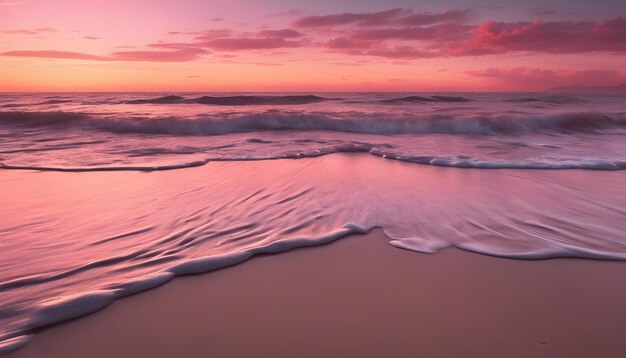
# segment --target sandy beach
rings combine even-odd
[[[622,281],[626,274],[626,265],[622,262],[564,259],[529,261],[495,258],[451,248],[434,255],[420,254],[391,247],[381,229],[366,235],[353,235],[328,245],[293,250],[285,253],[256,257],[243,264],[202,275],[180,277],[157,289],[116,301],[110,307],[91,315],[43,330],[25,347],[9,357],[160,357],[183,356],[252,357],[416,357],[624,357],[626,288]]]

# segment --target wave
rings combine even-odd
[[[427,133],[464,134],[474,135],[539,133],[548,131],[567,132],[579,132],[592,131],[614,127],[626,126],[626,115],[609,116],[598,112],[578,112],[547,115],[534,115],[518,114],[487,116],[449,116],[436,114],[409,116],[389,116],[353,113],[347,118],[301,112],[284,112],[276,110],[270,110],[265,112],[231,117],[197,118],[176,118],[172,117],[152,118],[131,118],[91,115],[87,113],[69,112],[34,112],[18,111],[0,112],[0,124],[11,124],[35,126],[44,125],[60,125],[77,124],[84,129],[97,129],[120,133],[174,134],[183,135],[215,135],[238,132],[248,132],[286,130],[320,130],[355,133],[382,134],[414,134]]]
[[[29,170],[67,172],[127,171],[163,171],[203,166],[211,162],[234,161],[254,161],[288,159],[298,159],[311,158],[338,153],[366,153],[383,159],[394,160],[410,163],[454,168],[477,169],[528,169],[551,170],[571,169],[590,170],[626,170],[626,160],[610,160],[596,158],[592,159],[527,161],[516,161],[496,159],[479,159],[460,156],[407,155],[395,153],[387,149],[380,149],[386,145],[377,145],[366,143],[350,143],[324,147],[324,148],[305,151],[294,151],[277,155],[259,156],[212,157],[192,161],[160,165],[115,165],[76,167],[60,166],[14,165],[0,162],[0,169],[15,170]]]
[[[36,104],[39,105],[46,105],[57,104],[68,103],[72,102],[72,100],[56,99],[53,99],[46,101]]]
[[[131,100],[124,102],[128,104],[203,104],[208,105],[231,106],[262,105],[295,105],[316,103],[331,100],[331,99],[313,95],[297,95],[275,96],[244,95],[236,96],[205,96],[189,99],[179,96],[173,95],[149,99]]]
[[[22,328],[0,337],[0,354],[5,354],[16,350],[26,345],[36,330],[96,312],[108,306],[117,299],[145,291],[162,285],[177,276],[204,273],[232,266],[243,262],[256,255],[273,254],[287,251],[298,248],[327,244],[352,234],[366,234],[374,227],[365,227],[352,223],[348,223],[341,228],[316,237],[298,237],[274,241],[263,245],[225,254],[195,258],[176,265],[164,271],[132,281],[116,285],[108,288],[60,298],[42,303],[33,316]]]
[[[146,291],[160,286],[179,276],[206,273],[242,263],[257,255],[274,254],[300,248],[327,244],[350,235],[365,234],[376,228],[382,228],[384,233],[391,239],[389,243],[393,246],[410,251],[433,254],[448,247],[454,247],[468,251],[491,256],[529,260],[540,260],[566,257],[622,261],[626,260],[626,253],[570,243],[541,236],[541,246],[518,248],[513,244],[509,246],[499,246],[496,242],[466,241],[459,241],[418,237],[399,237],[392,234],[393,230],[373,224],[358,224],[349,222],[341,227],[315,236],[297,236],[281,239],[226,253],[188,259],[157,272],[92,290],[59,297],[41,302],[34,307],[33,314],[19,327],[0,336],[0,354],[5,354],[16,350],[26,345],[34,333],[43,328],[87,315],[105,308],[118,299]],[[125,257],[107,259],[103,262],[94,262],[51,276],[33,277],[0,283],[2,289],[15,289],[54,280],[86,271],[95,266],[108,264],[132,257],[137,254],[130,254]],[[555,231],[560,229],[530,221],[520,221],[511,229],[520,231],[532,227]],[[488,227],[468,219],[469,223],[479,230],[493,231]],[[125,235],[140,233],[150,229],[143,229]],[[524,232],[532,237],[531,232]]]
[[[616,145],[612,143],[610,152],[602,152],[594,147],[602,141],[616,142],[622,139],[626,125],[626,113],[607,115],[595,112],[562,113],[551,115],[531,115],[518,113],[494,116],[479,116],[463,117],[435,114],[408,116],[376,114],[343,113],[346,117],[291,111],[270,110],[264,112],[245,115],[228,113],[226,117],[199,118],[147,117],[132,118],[115,115],[105,115],[71,112],[0,112],[0,125],[14,126],[2,137],[11,138],[29,133],[31,128],[43,128],[35,133],[46,137],[32,139],[33,143],[61,138],[60,144],[30,145],[5,145],[5,150],[0,151],[0,169],[77,172],[82,171],[161,171],[201,166],[213,161],[240,161],[309,158],[334,153],[367,153],[382,158],[420,164],[461,168],[502,169],[563,169],[626,170],[626,161]],[[115,143],[110,133],[120,133],[113,138],[128,139],[132,149],[126,152],[105,150],[106,155],[92,164],[52,156],[52,160],[40,161],[27,156],[21,158],[18,153],[31,153],[53,150],[74,149],[85,145]],[[144,148],[133,132],[151,140],[161,140],[149,135],[181,136],[172,141],[204,141],[200,138],[187,138],[182,136],[202,136],[258,132],[240,144],[225,142],[219,147],[207,147],[203,144],[194,147],[158,148]],[[431,133],[458,135],[459,149],[438,151],[428,150],[420,145],[409,148],[406,135]],[[533,144],[535,133],[568,138],[564,147],[572,146],[571,150],[550,144]],[[293,143],[269,140],[262,132],[287,130],[294,135]],[[343,139],[313,141],[317,144],[297,142],[312,139],[300,139],[305,131],[328,131],[319,138],[326,136]],[[503,156],[497,150],[511,150],[510,146],[503,149],[497,144],[503,141],[512,146],[530,148],[527,155]],[[74,136],[73,128],[91,132],[78,134],[98,137],[103,134],[107,139],[91,141],[63,139],[65,135]],[[482,141],[495,141],[495,147],[470,149]],[[374,138],[363,135],[333,134],[329,132],[386,135],[399,135]],[[121,160],[110,160],[109,155],[127,155]],[[147,156],[163,158],[143,160],[133,158]],[[582,153],[580,145],[595,146]],[[233,149],[220,151],[225,145]],[[220,140],[230,140],[223,136]],[[194,155],[183,157],[177,155]]]
[[[7,324],[0,324],[0,354],[23,346],[39,328],[84,315],[106,307],[117,299],[164,284],[176,276],[206,272],[241,263],[254,255],[285,251],[293,248],[327,243],[350,234],[364,233],[375,227],[383,228],[393,246],[430,254],[450,246],[487,255],[524,259],[543,259],[555,257],[626,260],[626,248],[622,239],[624,211],[621,176],[601,173],[566,173],[516,172],[471,173],[426,171],[420,176],[407,165],[385,164],[381,159],[352,166],[339,156],[329,156],[301,164],[294,161],[283,162],[284,166],[250,164],[214,166],[205,172],[160,174],[157,188],[153,176],[132,176],[137,182],[133,191],[120,191],[117,184],[129,178],[124,176],[113,179],[108,186],[102,186],[99,176],[84,175],[85,185],[94,186],[86,197],[77,196],[75,212],[86,206],[104,203],[100,211],[111,215],[65,217],[55,214],[69,212],[67,207],[50,208],[52,220],[40,223],[25,216],[6,231],[7,239],[30,236],[29,242],[48,242],[57,236],[61,243],[81,240],[77,250],[86,250],[76,259],[64,260],[67,246],[54,244],[46,254],[53,259],[54,267],[27,271],[6,278],[0,284],[0,291],[10,292],[11,301],[0,316]],[[377,157],[433,165],[503,167],[512,162],[481,162],[467,157],[403,156],[393,152],[397,147],[354,142],[305,152],[284,154],[291,158],[319,156],[333,152],[366,152]],[[71,185],[47,194],[51,198],[74,192]],[[29,246],[18,245],[19,251],[30,256]],[[20,193],[37,183],[14,187]],[[36,216],[39,209],[35,202],[29,207]],[[439,179],[446,177],[448,182],[464,185],[446,185]],[[339,168],[342,174],[325,181]],[[39,295],[31,295],[30,287],[38,289]],[[107,230],[90,234],[106,224]],[[139,267],[152,267],[148,270],[132,271]],[[205,165],[208,159],[194,163]],[[120,204],[126,211],[120,216]]]
[[[90,118],[90,115],[84,113],[76,112],[50,111],[5,111],[0,113],[0,124],[15,125],[38,126],[48,126],[61,125]]]
[[[572,169],[595,170],[622,170],[626,169],[626,161],[616,161],[601,159],[590,159],[571,161],[545,160],[546,161],[529,161],[491,160],[454,157],[422,156],[404,156],[373,149],[370,154],[382,157],[386,159],[392,159],[405,162],[437,166],[459,168],[490,169],[538,169],[549,170]]]
[[[438,115],[390,117],[354,114],[349,118],[338,118],[319,114],[287,113],[273,110],[262,113],[228,118],[207,118],[191,119],[171,118],[149,119],[119,119],[113,118],[99,119],[90,123],[93,127],[119,133],[131,132],[136,133],[204,135],[214,135],[238,132],[248,132],[282,130],[320,130],[355,133],[384,134],[406,134],[433,133],[482,135],[497,134],[513,134],[536,133],[548,131],[573,132],[591,131],[626,125],[626,117],[612,117],[598,113],[566,113],[554,115],[520,115],[481,117],[458,117]]]
[[[168,96],[164,96],[156,98],[149,99],[133,100],[126,101],[125,103],[132,104],[164,104],[181,103],[184,99],[184,97],[172,95]]]
[[[536,103],[559,104],[575,104],[586,103],[587,101],[583,99],[578,98],[569,96],[557,95],[549,95],[551,96],[535,97],[524,97],[507,99],[503,100],[504,102],[517,103]]]
[[[4,108],[23,107],[35,106],[46,105],[52,105],[59,104],[68,103],[72,102],[72,100],[52,99],[53,100],[48,100],[43,102],[35,103],[12,103],[1,105],[0,106],[0,107]]]
[[[384,103],[391,104],[408,103],[415,103],[438,102],[446,102],[451,103],[468,102],[471,100],[465,97],[455,96],[446,96],[437,95],[428,97],[420,96],[407,96],[399,98],[389,99],[383,100],[379,102]]]
[[[7,354],[23,347],[28,344],[34,333],[43,328],[91,314],[107,307],[118,299],[143,292],[163,285],[177,277],[211,272],[242,263],[257,255],[281,253],[295,249],[328,244],[351,235],[367,234],[380,226],[372,225],[367,226],[354,223],[348,223],[339,228],[314,236],[298,236],[279,240],[232,252],[189,259],[158,272],[101,288],[52,299],[39,303],[35,308],[31,317],[19,328],[0,336],[0,354]],[[504,250],[496,245],[483,244],[479,242],[458,242],[444,241],[426,242],[423,238],[411,237],[396,238],[383,228],[384,233],[391,239],[389,243],[395,247],[417,252],[434,254],[445,248],[452,246],[463,250],[491,256],[529,260],[540,260],[567,257],[622,261],[626,260],[626,254],[579,246],[561,242],[553,242],[546,238],[543,243],[547,246],[540,249],[528,249],[517,251]],[[22,287],[33,283],[29,282],[16,287]],[[528,225],[539,225],[534,223],[524,223]]]

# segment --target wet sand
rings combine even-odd
[[[43,330],[24,348],[8,356],[13,357],[178,357],[199,356],[232,357],[620,357],[626,356],[626,263],[575,259],[528,261],[496,258],[449,248],[431,256],[393,248],[380,229],[366,235],[353,235],[328,245],[298,249],[279,254],[256,257],[240,265],[201,275],[179,277],[163,286],[141,294],[121,299],[97,313]]]

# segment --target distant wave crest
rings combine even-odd
[[[330,99],[314,95],[296,95],[274,96],[247,95],[231,96],[204,96],[195,98],[187,99],[181,96],[172,95],[148,99],[129,100],[125,103],[132,104],[197,104],[214,105],[233,106],[256,105],[295,105],[315,103],[330,100]]]
[[[595,112],[564,113],[551,115],[513,115],[457,117],[431,114],[422,116],[402,117],[352,114],[347,119],[317,114],[270,110],[262,113],[221,118],[176,118],[172,117],[158,118],[129,118],[93,115],[70,112],[0,112],[0,124],[9,124],[34,126],[45,125],[66,125],[79,126],[85,129],[96,129],[117,132],[189,135],[216,135],[237,132],[247,132],[281,130],[320,130],[359,133],[386,134],[403,134],[434,133],[483,135],[496,134],[514,134],[537,133],[550,131],[573,132],[591,131],[613,127],[626,125],[626,116],[610,116]]]
[[[455,96],[444,96],[440,95],[428,96],[416,96],[407,96],[403,97],[384,100],[380,102],[389,104],[412,103],[417,103],[440,102],[449,102],[453,103],[464,102],[468,102],[471,100],[465,97]]]
[[[40,128],[54,137],[55,129],[63,130],[76,129],[124,134],[128,133],[187,136],[203,136],[288,130],[301,133],[307,131],[324,131],[363,134],[427,134],[432,133],[464,136],[463,141],[473,141],[472,136],[496,137],[543,133],[565,134],[572,133],[592,134],[597,142],[604,135],[616,132],[605,130],[626,127],[626,115],[607,115],[595,112],[564,113],[549,115],[511,115],[458,117],[433,114],[402,117],[389,115],[349,113],[345,118],[322,114],[274,110],[245,115],[238,114],[228,117],[182,118],[169,117],[153,118],[130,118],[117,115],[103,115],[68,112],[0,112],[0,125]],[[182,161],[178,159],[157,163],[135,162],[123,165],[103,162],[88,166],[78,165],[60,166],[0,158],[0,168],[63,171],[88,171],[135,170],[144,171],[176,169],[203,165],[211,161],[225,161],[262,160],[311,157],[340,152],[361,152],[384,158],[414,163],[462,168],[563,169],[626,170],[626,162],[622,156],[611,155],[605,156],[594,154],[580,156],[575,153],[565,156],[543,156],[534,154],[526,158],[502,158],[487,152],[469,157],[465,149],[453,154],[443,152],[398,150],[378,144],[367,143],[368,139],[364,138],[357,141],[350,141],[340,144],[322,141],[319,146],[312,148],[293,146],[271,152],[251,152],[211,154]],[[2,153],[9,155],[16,152],[30,153],[37,149],[17,149],[10,147]],[[246,142],[261,145],[272,143],[266,139],[250,138]],[[132,156],[154,155],[153,151],[137,149]],[[66,146],[52,146],[53,150],[77,145],[73,141]],[[188,154],[200,153],[204,150],[181,153]],[[164,155],[170,152],[158,151]]]

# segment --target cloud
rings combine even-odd
[[[548,69],[525,67],[514,67],[512,68],[488,68],[480,70],[465,71],[464,73],[471,76],[485,78],[497,83],[506,84],[514,83],[522,87],[538,89],[544,89],[552,87],[577,84],[594,85],[611,85],[620,84],[626,82],[626,74],[616,70],[595,69],[585,70]]]
[[[233,35],[234,31],[229,29],[210,29],[212,30],[208,30],[198,33],[201,34],[194,39],[198,40],[210,40],[218,38],[229,37]]]
[[[208,51],[201,49],[188,48],[171,51],[120,51],[111,53],[111,54],[102,56],[76,52],[51,50],[33,51],[24,50],[20,51],[12,51],[0,53],[0,56],[23,57],[50,59],[69,59],[99,61],[134,61],[157,62],[182,62],[191,61],[196,59],[203,55],[208,54]]]
[[[346,13],[317,16],[305,16],[298,19],[294,22],[294,26],[299,27],[322,27],[348,25],[356,24],[362,26],[372,26],[389,24],[406,10],[399,8],[392,9],[378,12],[366,13]]]
[[[108,59],[104,56],[99,56],[76,52],[67,51],[45,50],[36,51],[26,50],[18,50],[14,51],[11,51],[0,53],[1,56],[20,57],[44,58],[49,59],[77,59],[84,60],[105,61]]]
[[[287,17],[300,16],[304,14],[305,14],[305,12],[301,10],[297,9],[293,9],[288,11],[270,14],[270,15],[263,16],[262,18],[274,18]]]
[[[352,39],[369,40],[416,40],[439,41],[445,41],[458,40],[464,37],[468,34],[472,27],[470,26],[451,24],[441,24],[428,27],[407,27],[387,28],[365,29],[361,29],[350,32],[348,36]]]
[[[91,40],[97,40],[101,39],[100,37],[90,36],[84,36],[81,38]]]
[[[467,19],[473,10],[467,9],[463,10],[457,9],[450,9],[435,13],[427,12],[421,13],[417,13],[406,17],[400,20],[401,23],[405,25],[418,26],[430,25],[439,23],[452,22],[461,22]]]
[[[338,37],[330,40],[325,43],[325,47],[332,49],[363,49],[370,48],[376,44],[370,41],[365,41],[357,39],[353,39],[342,37]]]
[[[408,9],[396,8],[383,11],[363,13],[343,13],[324,15],[311,15],[298,18],[293,22],[293,26],[300,29],[311,29],[318,35],[314,42],[328,49],[341,51],[348,54],[361,55],[367,54],[385,57],[396,58],[401,54],[408,58],[413,53],[417,58],[434,57],[478,56],[516,52],[541,53],[555,54],[601,52],[626,52],[626,19],[622,17],[599,21],[547,21],[539,20],[520,22],[507,22],[487,21],[477,25],[466,24],[473,13],[473,9],[450,9],[438,12],[418,12]],[[555,10],[545,9],[537,12],[544,16],[551,16],[556,14]],[[333,37],[324,39],[325,34]]]
[[[109,55],[110,61],[135,61],[158,62],[185,62],[194,60],[209,53],[207,50],[196,48],[184,48],[171,51],[121,51],[115,52]]]
[[[340,37],[328,41],[325,45],[328,49],[335,50],[346,54],[353,55],[380,57],[395,59],[429,58],[434,56],[432,52],[426,51],[410,46],[388,46],[378,43],[369,41],[355,40]]]
[[[529,14],[534,17],[554,17],[557,15],[557,11],[558,10],[554,9],[536,8],[532,8],[529,10]]]
[[[242,31],[235,28],[216,28],[203,31],[169,31],[167,35],[191,35],[180,42],[161,41],[145,45],[147,50],[119,51],[102,56],[77,52],[61,51],[35,51],[21,50],[5,52],[3,56],[80,59],[106,61],[157,61],[166,62],[191,61],[211,52],[265,51],[267,58],[275,56],[271,50],[295,48],[307,48],[360,56],[379,57],[403,61],[422,58],[500,55],[512,53],[521,54],[537,54],[626,53],[626,18],[619,17],[597,21],[545,21],[541,20],[512,22],[487,21],[476,24],[467,23],[475,11],[470,9],[450,9],[438,12],[419,12],[409,9],[395,8],[377,12],[298,16],[290,28],[259,28],[255,31]],[[57,32],[50,28],[20,30],[0,30],[1,33],[18,34],[35,34]],[[82,38],[96,40],[92,35]]]
[[[213,29],[202,31],[170,31],[166,33],[169,35],[197,35],[196,39],[203,40],[216,38],[223,37],[227,37],[232,35],[233,31],[229,29],[223,28],[218,29]]]
[[[511,23],[488,21],[478,25],[470,25],[451,23],[445,23],[426,26],[391,27],[366,27],[343,31],[343,35],[325,42],[324,46],[332,50],[351,49],[343,52],[351,54],[376,54],[383,57],[386,53],[390,54],[389,58],[397,58],[396,51],[381,50],[377,51],[355,51],[359,48],[363,50],[396,47],[413,47],[412,51],[400,51],[404,53],[414,53],[416,58],[439,57],[480,56],[494,54],[503,54],[517,52],[558,54],[603,52],[608,53],[620,53],[626,51],[626,18],[619,17],[614,19],[581,22],[559,21],[548,22],[540,20]]]
[[[362,55],[381,57],[393,59],[405,59],[426,58],[430,58],[435,56],[432,52],[426,51],[410,46],[399,46],[392,48],[378,48],[370,50],[364,51]]]
[[[291,38],[296,38],[301,37],[304,35],[300,32],[292,29],[287,29],[273,30],[265,29],[258,32],[258,35],[265,37]]]
[[[388,28],[366,29],[362,29],[351,32],[347,35],[350,39],[359,40],[388,40],[393,39],[416,40],[429,40],[433,39],[434,35],[433,29],[425,27],[406,27],[402,28]]]
[[[299,42],[286,40],[282,38],[218,38],[220,39],[215,39],[198,44],[202,47],[208,48],[219,51],[229,51],[252,50],[274,49],[281,48],[300,47],[301,45]]]
[[[334,27],[338,26],[351,25],[359,27],[369,27],[393,25],[398,26],[421,26],[452,22],[462,22],[466,20],[473,11],[470,9],[450,9],[435,13],[431,12],[415,12],[409,9],[396,8],[378,12],[364,13],[344,13],[319,16],[305,16],[295,20],[293,26],[304,28]]]
[[[174,42],[157,42],[159,43],[148,44],[147,46],[151,48],[155,48],[172,50],[176,50],[192,48],[200,48],[204,46],[198,46],[194,43]]]
[[[343,13],[318,16],[304,16],[295,20],[293,26],[302,29],[313,29],[320,36],[324,34],[334,36],[324,41],[316,41],[324,47],[333,50],[341,50],[345,53],[359,55],[375,53],[382,57],[386,54],[395,59],[398,53],[414,53],[416,58],[437,56],[442,57],[478,56],[516,52],[559,54],[601,52],[626,52],[626,19],[622,17],[598,21],[547,21],[539,20],[520,22],[507,22],[487,21],[477,25],[466,24],[473,13],[473,9],[450,9],[438,12],[418,12],[408,9],[395,8],[383,11],[366,13]],[[551,9],[534,10],[538,15],[553,16],[557,12]],[[389,48],[412,48],[411,51],[396,51]],[[379,49],[375,51],[365,51],[370,49]]]
[[[188,43],[174,42],[161,42],[147,45],[150,47],[172,49],[201,48],[216,51],[225,51],[268,50],[273,49],[302,47],[304,42],[295,40],[304,36],[302,33],[293,29],[263,29],[255,33],[236,33],[229,29],[213,29],[197,33],[200,35],[193,38],[197,41]],[[177,32],[171,32],[168,34],[181,34]]]
[[[197,35],[201,34],[201,32],[195,31],[186,31],[188,32],[182,31],[170,31],[166,33],[170,35]]]
[[[10,7],[11,6],[15,6],[23,4],[23,1],[15,0],[0,0],[0,6]]]
[[[619,17],[613,19],[594,22],[545,22],[541,20],[526,22],[509,23],[489,21],[484,23],[472,30],[472,35],[470,39],[449,49],[449,55],[476,55],[505,53],[515,51],[522,51],[546,53],[574,53],[597,52],[621,52],[626,51],[626,18]]]
[[[448,43],[452,41],[459,41],[468,37],[471,27],[463,25],[447,24],[441,24],[428,27],[371,28],[348,31],[344,37],[336,37],[326,42],[324,46],[329,49],[355,55],[383,57],[394,59],[401,58],[405,59],[418,58],[427,58],[441,56],[443,55],[437,48],[441,44]]]
[[[58,32],[58,30],[51,28],[37,28],[35,29],[28,29],[6,30],[0,30],[0,33],[4,34],[15,35],[37,35],[47,33],[53,33]]]

